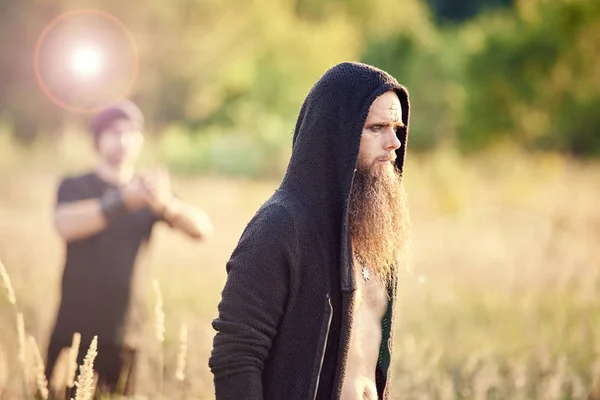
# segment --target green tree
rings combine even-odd
[[[432,10],[437,22],[462,22],[478,15],[479,13],[505,7],[512,6],[515,0],[426,0]]]
[[[577,154],[599,154],[597,133],[600,128],[594,109],[600,98],[600,83],[596,66],[600,60],[600,3],[593,1],[558,1],[521,2],[518,14],[489,17],[480,20],[470,32],[483,38],[477,49],[468,56],[465,78],[468,99],[464,118],[459,131],[459,139],[463,148],[471,150],[492,144],[499,140],[510,140],[529,148],[537,147],[567,151]]]

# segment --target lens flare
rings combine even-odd
[[[87,46],[82,46],[75,49],[70,57],[68,65],[69,69],[76,77],[84,79],[89,79],[96,76],[101,72],[103,65],[103,59],[102,52],[97,48],[88,44]]]
[[[104,106],[118,99],[127,98],[137,78],[139,67],[139,55],[135,40],[131,32],[121,20],[105,11],[94,9],[81,9],[67,12],[56,17],[44,28],[36,44],[34,58],[34,69],[38,86],[49,99],[58,106],[75,113],[87,114],[97,112]],[[79,38],[74,38],[73,35],[53,36],[56,32],[62,33],[67,32],[65,26],[80,27],[83,18],[93,18],[97,27],[102,24],[111,29],[104,32],[112,35],[104,35],[96,41],[94,37],[83,41]],[[98,88],[108,88],[112,91],[117,85],[121,86],[109,96],[94,98]],[[115,52],[121,46],[129,52],[116,60],[122,63],[114,62]],[[89,36],[93,29],[80,30],[76,33],[81,36]],[[76,98],[92,99],[78,105]],[[125,68],[119,69],[127,58],[131,63]],[[61,43],[65,44],[65,48],[60,48]],[[85,85],[77,84],[85,80]],[[107,43],[106,37],[112,37]],[[54,51],[46,52],[51,47]],[[80,94],[79,98],[72,93]]]

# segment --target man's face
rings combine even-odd
[[[139,156],[143,142],[143,136],[138,125],[127,119],[117,119],[110,124],[100,135],[97,145],[98,152],[100,156],[104,161],[113,166],[117,166],[127,164],[133,164]]]
[[[402,145],[397,136],[396,131],[399,127],[403,127],[402,118],[402,111],[399,99],[397,95],[394,91],[389,91],[378,97],[372,104],[367,118],[364,125],[362,132],[358,157],[357,168],[363,170],[368,170],[372,168],[389,168],[393,170],[396,157],[395,151]]]

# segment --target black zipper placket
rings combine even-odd
[[[320,377],[324,361],[330,329],[332,321],[333,315],[333,309],[331,301],[331,298],[329,294],[326,295],[329,308],[329,317],[323,345],[320,363],[317,374],[316,383],[313,396],[313,400],[317,400],[316,399],[318,393]]]

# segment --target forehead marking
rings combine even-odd
[[[389,110],[389,115],[392,121],[395,123],[401,120],[402,111],[399,104],[395,102],[394,102],[390,105]]]

